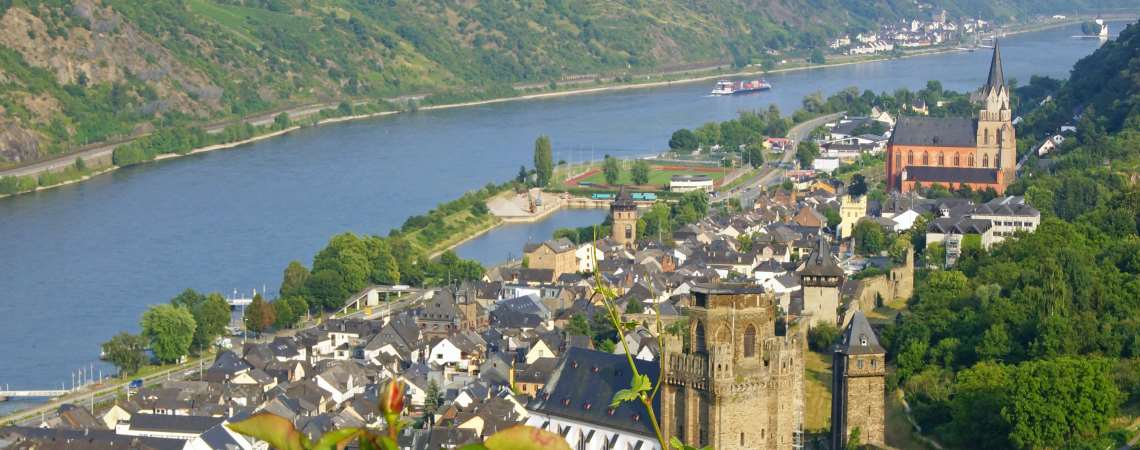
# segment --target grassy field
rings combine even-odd
[[[830,359],[814,351],[806,351],[805,356],[805,384],[804,388],[805,398],[804,425],[805,431],[826,431],[830,429],[831,390],[832,376]]]
[[[468,238],[500,223],[501,219],[489,213],[478,218],[467,209],[448,216],[444,220],[448,231],[448,237],[430,246],[424,246],[420,237],[420,230],[411,231],[404,235],[430,255],[438,253]]]
[[[674,175],[706,175],[712,178],[716,182],[724,177],[725,172],[720,170],[709,170],[705,167],[695,167],[691,169],[682,169],[678,166],[673,165],[667,166],[661,166],[653,165],[650,170],[649,185],[662,186],[667,186]],[[582,179],[578,180],[579,184],[584,183],[588,183],[596,185],[602,185],[607,184],[604,175],[601,171],[598,171]],[[623,168],[618,184],[633,184],[630,171]]]

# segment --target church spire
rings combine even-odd
[[[988,79],[983,92],[987,93],[999,90],[1004,86],[1004,77],[999,43],[995,38]]]

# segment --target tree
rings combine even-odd
[[[425,412],[434,413],[442,403],[442,394],[440,388],[434,380],[430,380],[425,392],[424,408]]]
[[[584,315],[577,313],[572,316],[565,330],[572,336],[591,336],[591,332],[589,323]]]
[[[809,62],[812,64],[826,64],[826,58],[823,52],[820,48],[816,48],[811,51],[809,58]]]
[[[121,332],[102,344],[102,350],[106,360],[118,368],[120,375],[128,375],[136,373],[146,361],[145,347],[148,341],[141,336],[125,332]]]
[[[225,333],[225,327],[230,319],[230,309],[228,304],[220,294],[212,293],[207,296],[200,294],[192,289],[187,289],[171,300],[171,305],[183,307],[188,310],[194,318],[196,326],[191,346],[191,350],[196,352],[204,350],[211,346],[215,338]]]
[[[155,357],[163,363],[174,363],[187,354],[193,341],[196,324],[192,314],[184,307],[167,304],[153,306],[143,313],[140,323],[142,330],[142,336],[146,338]]]
[[[309,270],[301,263],[295,260],[290,262],[285,270],[282,283],[278,293],[280,297],[287,297],[305,295],[305,285],[310,275]]]
[[[883,229],[878,223],[868,220],[858,222],[853,232],[853,238],[857,252],[863,255],[877,255],[882,251],[887,249],[888,242],[887,237]]]
[[[644,312],[644,304],[639,300],[635,299],[631,299],[627,304],[625,310],[625,314],[640,314]]]
[[[552,178],[553,173],[552,149],[549,137],[544,135],[537,138],[534,147],[534,164],[536,172],[536,182],[539,187],[546,187]]]
[[[701,143],[697,135],[693,131],[683,128],[674,132],[671,137],[668,144],[671,150],[683,150],[690,151],[696,149]]]
[[[633,165],[631,169],[631,175],[634,185],[645,185],[649,183],[650,173],[650,165],[644,160],[637,160]]]
[[[274,121],[274,129],[281,130],[290,127],[290,118],[288,114],[283,112],[275,116]]]
[[[867,193],[868,189],[864,175],[860,174],[855,174],[852,178],[850,185],[848,187],[848,194],[854,197],[859,197]]]
[[[279,299],[271,303],[274,313],[274,321],[273,326],[277,329],[284,329],[293,326],[297,320],[297,313],[292,310],[292,306],[288,300],[284,299]]]
[[[751,144],[746,147],[742,156],[744,157],[748,164],[754,168],[758,168],[764,164],[765,159],[762,145],[757,144]]]
[[[392,285],[399,284],[400,280],[399,264],[392,254],[388,245],[384,242],[377,238],[375,241],[377,242],[372,259],[373,263],[371,280],[375,283],[385,285]]]
[[[825,353],[829,351],[831,346],[839,339],[840,333],[836,326],[824,323],[815,326],[810,329],[808,334],[809,346],[812,350],[821,353]]]
[[[1010,368],[999,364],[984,362],[958,373],[954,385],[954,396],[950,404],[951,416],[957,431],[953,437],[966,447],[983,448],[1010,448],[1008,437],[1010,427],[1009,422],[1003,418],[1001,413],[1008,401]]]
[[[1092,438],[1105,431],[1111,418],[1115,416],[1120,393],[1111,376],[1113,365],[1108,359],[1083,356],[1034,361],[1019,364],[1010,377],[1010,403],[1002,409],[1002,416],[1011,424],[1010,441],[1019,448],[1059,448],[1070,440],[1079,440]]]
[[[608,185],[617,185],[620,179],[621,173],[620,163],[618,159],[606,154],[603,164],[603,173]]]
[[[275,311],[272,305],[264,301],[262,295],[257,293],[252,300],[251,304],[246,307],[245,313],[243,319],[247,329],[259,334],[268,329],[275,323]]]
[[[814,159],[820,155],[820,151],[818,145],[814,142],[807,141],[803,142],[798,142],[796,153],[796,158],[800,165],[800,167],[806,169],[811,167]]]
[[[528,177],[528,173],[525,166],[521,165],[518,173],[516,176],[516,181],[519,183],[525,183]]]

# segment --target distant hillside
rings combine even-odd
[[[832,36],[874,28],[877,24],[909,18],[928,18],[932,12],[945,7],[953,16],[978,16],[1002,21],[1030,13],[1073,10],[1097,4],[1127,3],[1122,0],[1045,1],[1007,0],[997,2],[962,0],[939,2],[937,6],[906,1],[778,0],[708,0],[540,1],[498,0],[0,0],[0,123],[0,165],[39,159],[75,147],[165,126],[245,116],[289,105],[347,98],[377,99],[432,92],[444,98],[467,98],[505,92],[513,83],[544,83],[571,75],[653,70],[700,63],[752,62],[771,51],[784,52],[823,46]]]

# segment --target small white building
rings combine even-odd
[[[812,166],[813,170],[829,173],[829,174],[838,168],[840,163],[840,158],[817,158],[813,161]]]
[[[714,183],[711,177],[704,175],[673,175],[670,180],[669,189],[674,192],[688,192],[702,190],[700,191],[711,192],[714,190]]]

